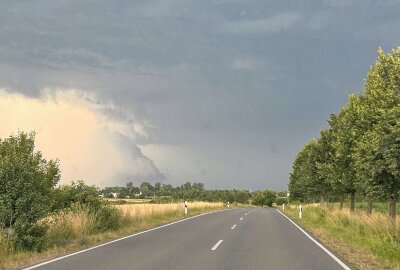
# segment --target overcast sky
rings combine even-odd
[[[378,46],[387,52],[400,45],[400,0],[290,0],[231,0],[198,1],[178,0],[141,1],[125,0],[48,0],[26,1],[2,0],[0,6],[0,138],[18,130],[37,130],[38,148],[49,158],[60,158],[64,182],[79,179],[102,186],[123,185],[129,180],[137,184],[143,181],[170,183],[176,185],[189,181],[204,182],[208,188],[229,188],[286,190],[292,163],[297,152],[326,125],[329,115],[339,111],[346,101],[349,94],[360,91],[369,68],[375,62]]]

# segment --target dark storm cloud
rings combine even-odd
[[[117,106],[134,110],[137,117],[149,122],[153,132],[151,141],[135,141],[166,177],[166,181],[177,184],[187,180],[201,181],[212,187],[264,188],[285,189],[292,160],[298,150],[325,126],[330,113],[337,112],[346,101],[348,94],[360,90],[369,67],[375,60],[377,47],[381,46],[386,51],[400,44],[400,1],[333,0],[315,1],[216,1],[51,1],[3,1],[0,5],[0,86],[36,96],[43,87],[75,88],[95,92],[102,98],[112,100]]]

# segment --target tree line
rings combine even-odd
[[[297,155],[293,164],[290,176],[289,189],[291,199],[306,202],[318,200],[333,201],[340,201],[342,207],[344,199],[350,198],[350,210],[354,212],[356,197],[368,201],[368,213],[372,213],[372,201],[377,200],[384,200],[389,201],[389,213],[392,218],[396,219],[396,207],[400,186],[400,47],[386,54],[380,48],[378,51],[378,58],[375,64],[370,68],[362,91],[358,94],[350,95],[347,103],[338,114],[332,114],[328,121],[329,127],[321,131],[317,139],[312,139]]]
[[[116,197],[121,199],[130,198],[146,198],[153,199],[153,202],[161,202],[182,201],[186,200],[193,201],[222,202],[228,203],[238,203],[247,204],[251,203],[255,205],[266,205],[270,206],[274,203],[280,204],[287,203],[286,193],[285,191],[277,192],[270,190],[258,191],[252,192],[248,190],[226,189],[206,189],[204,184],[199,182],[187,182],[179,186],[174,187],[170,184],[168,184],[157,182],[153,185],[148,182],[143,182],[138,186],[135,187],[132,182],[128,182],[125,187],[118,186],[105,188],[100,191],[101,195],[107,198],[111,198]]]
[[[152,198],[157,202],[182,201],[182,200],[216,202],[224,202],[248,204],[250,199],[252,198],[252,193],[247,190],[235,190],[237,189],[229,190],[212,190],[206,189],[203,183],[197,182],[187,182],[179,186],[174,187],[170,184],[168,184],[157,182],[153,185],[148,182],[142,182],[139,186],[135,187],[132,182],[128,182],[125,187],[107,187],[101,190],[101,194],[105,197],[111,198],[115,196],[122,199],[127,198]]]

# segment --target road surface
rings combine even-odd
[[[121,269],[153,270],[157,269],[168,270],[186,270],[197,269],[202,270],[225,269],[233,270],[258,269],[310,270],[315,269],[346,269],[346,266],[341,266],[338,261],[309,238],[284,216],[274,209],[248,208],[246,209],[236,209],[208,214],[193,218],[115,242],[71,256],[30,268],[28,269],[53,269],[57,270],[72,269],[98,270]]]

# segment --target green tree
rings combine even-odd
[[[266,205],[271,207],[272,205],[276,200],[276,193],[273,191],[267,189],[267,190],[255,192],[253,199],[253,204],[263,206],[261,205]]]
[[[85,205],[94,209],[98,209],[102,206],[103,202],[102,198],[99,196],[100,192],[99,188],[93,185],[92,186],[86,185],[82,179],[78,181],[74,181],[69,185],[62,185],[54,190],[54,201],[53,210],[61,210],[70,207],[75,204],[81,205]]]
[[[0,226],[2,229],[7,228],[9,232],[15,231],[14,239],[16,247],[21,248],[41,250],[42,246],[42,240],[45,229],[36,223],[42,218],[49,212],[53,198],[52,193],[56,184],[60,178],[60,174],[58,161],[51,160],[46,162],[40,151],[35,151],[35,132],[29,133],[20,132],[16,135],[13,135],[0,141]]]
[[[335,149],[335,167],[334,165],[335,174],[333,185],[344,193],[350,195],[350,211],[354,212],[355,202],[355,197],[357,189],[357,177],[354,164],[353,152],[357,143],[361,138],[365,132],[365,128],[363,128],[359,121],[360,117],[360,109],[362,106],[362,102],[360,97],[355,95],[351,95],[348,103],[338,115],[334,132],[335,138],[333,145]]]
[[[144,197],[153,196],[153,192],[154,188],[149,182],[142,182],[140,185],[140,191]]]
[[[364,136],[358,143],[354,153],[358,170],[357,175],[368,196],[378,196],[390,199],[390,212],[392,217],[396,218],[396,205],[398,194],[396,179],[396,158],[388,154],[391,153],[396,153],[397,145],[396,136],[398,123],[395,119],[398,114],[398,107],[400,103],[400,47],[390,53],[386,54],[380,49],[378,51],[378,59],[375,65],[369,71],[363,94],[363,106],[360,110],[359,123],[364,124]]]
[[[292,171],[290,174],[289,191],[291,201],[295,200],[304,201],[306,200],[306,163],[308,159],[308,151],[305,146],[297,155],[294,162],[292,166]]]
[[[289,189],[291,194],[291,198],[295,200],[302,200],[300,201],[310,200],[314,201],[316,199],[321,198],[321,189],[325,189],[325,182],[320,180],[318,173],[318,162],[320,162],[320,158],[318,154],[321,150],[317,141],[313,139],[302,149],[296,158],[293,166],[293,170],[291,174],[290,179]]]
[[[236,200],[236,202],[244,204],[248,204],[249,200],[249,193],[247,191],[241,190],[237,192],[235,200]]]
[[[394,220],[397,215],[396,210],[396,206],[400,189],[400,105],[385,113],[379,123],[375,125],[373,130],[369,131],[359,143],[355,156],[359,175],[363,178],[363,181],[370,194],[373,194],[389,200],[389,214]]]

